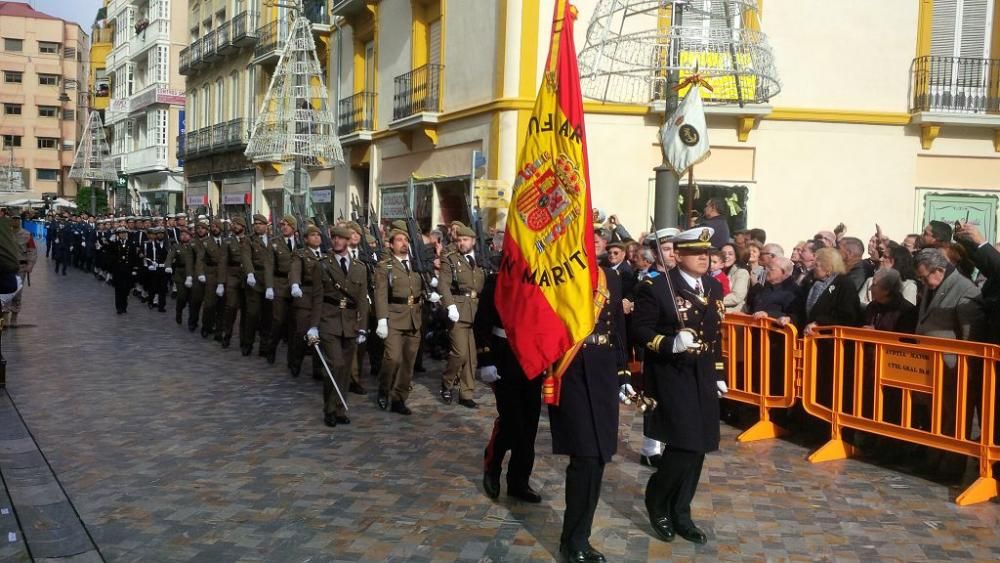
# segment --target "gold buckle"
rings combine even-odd
[[[413,305],[415,302],[415,297],[411,295],[407,297],[407,304],[409,305]]]
[[[605,334],[600,334],[598,335],[597,336],[597,344],[601,345],[605,345],[608,344],[609,340],[608,336]]]
[[[347,303],[346,299],[341,299],[339,302],[339,308],[342,309],[346,309]]]
[[[476,299],[478,296],[477,292],[473,290],[473,291],[470,292],[469,297],[473,299]]]

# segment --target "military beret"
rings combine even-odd
[[[252,218],[252,219],[255,224],[257,223],[268,224],[268,221],[267,217],[261,214],[254,214]]]
[[[281,220],[290,226],[294,228],[298,227],[297,221],[295,217],[289,214],[285,214]]]
[[[407,225],[406,221],[402,220],[394,220],[390,226],[390,230],[398,230],[407,231]]]
[[[313,234],[322,234],[320,229],[313,224],[309,224],[305,229],[305,236],[307,236]]]
[[[345,226],[350,229],[356,232],[360,235],[364,234],[362,228],[358,222],[352,220],[346,223]]]
[[[246,223],[244,218],[238,216],[233,218],[229,221],[233,224],[236,224],[242,226],[240,227],[246,228]]]
[[[389,230],[388,236],[388,240],[392,242],[396,236],[401,235],[405,237],[409,240],[409,236],[407,231],[399,229],[394,229]]]
[[[464,225],[465,224],[458,223],[456,231],[456,236],[463,237],[475,237],[476,235],[475,231],[469,227]]]
[[[338,237],[350,239],[352,234],[351,229],[343,226],[334,226],[331,230],[332,235]]]
[[[211,225],[208,219],[199,219],[197,223],[198,228],[199,227],[203,227],[207,228]]]
[[[466,226],[463,222],[456,220],[455,220],[450,223],[450,226],[455,227],[460,227],[458,228],[466,227]]]

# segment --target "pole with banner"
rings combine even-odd
[[[582,97],[573,33],[576,10],[567,0],[556,0],[549,52],[543,77],[525,135],[508,212],[502,260],[497,280],[497,308],[514,354],[530,379],[547,373],[543,391],[546,403],[558,404],[560,379],[585,337],[593,330],[597,316],[594,305],[599,272],[594,251],[594,235],[590,220],[592,212]]]
[[[685,196],[685,211],[684,228],[690,227],[694,196],[694,166],[710,157],[710,145],[707,132],[706,118],[700,92],[700,86],[712,91],[712,87],[701,77],[696,67],[695,72],[675,87],[678,91],[689,86],[689,90],[676,110],[664,124],[660,131],[660,140],[665,160],[673,170],[679,181],[687,172],[688,176],[687,192]]]

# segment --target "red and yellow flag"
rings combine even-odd
[[[582,98],[573,32],[576,11],[567,0],[557,0],[547,63],[532,115],[528,124],[508,214],[503,251],[504,255],[497,282],[496,304],[511,347],[528,377],[535,378],[569,352],[590,333],[595,325],[594,293],[598,272],[594,250],[591,202]]]

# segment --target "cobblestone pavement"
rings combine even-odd
[[[504,497],[493,503],[481,493],[481,454],[495,413],[491,395],[479,388],[480,409],[473,411],[436,402],[437,368],[417,379],[409,418],[378,411],[372,402],[351,394],[353,424],[330,429],[322,425],[320,384],[306,376],[293,380],[281,366],[241,356],[237,346],[226,351],[173,323],[173,314],[159,314],[133,302],[126,316],[114,315],[112,290],[79,271],[56,277],[43,260],[26,295],[21,326],[4,334],[9,392],[106,560],[115,561],[547,561],[556,554],[564,499],[563,481],[566,459],[551,455],[548,425],[544,412],[537,447],[539,453],[533,481],[546,500],[533,506]],[[736,444],[737,429],[723,425],[723,450],[709,457],[693,511],[710,535],[710,543],[698,547],[679,539],[670,545],[651,538],[641,496],[650,471],[637,463],[642,420],[624,409],[619,454],[608,467],[591,542],[613,561],[682,560],[993,560],[1000,557],[996,503],[960,508],[950,502],[957,489],[860,460],[811,465],[804,460],[809,448],[789,441]],[[0,558],[18,552],[0,544]]]

